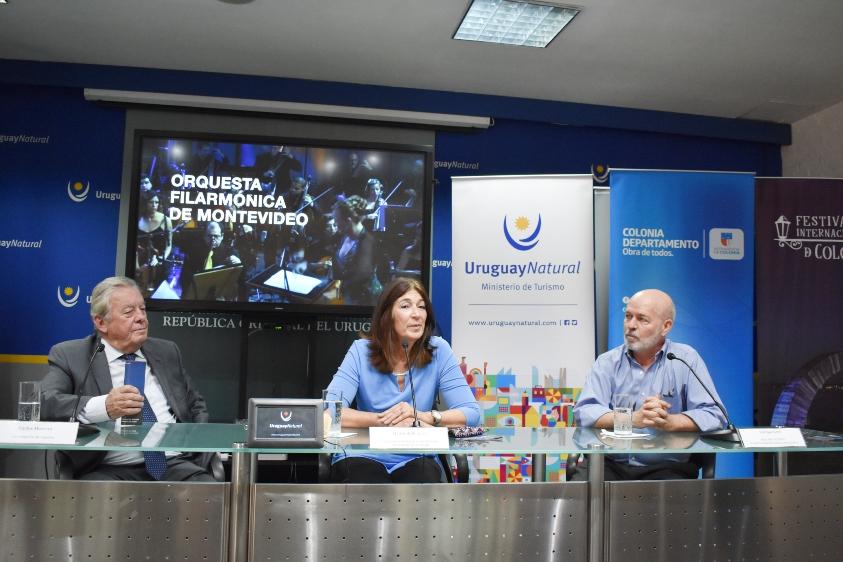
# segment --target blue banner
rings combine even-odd
[[[754,269],[754,175],[744,173],[645,171],[617,170],[610,173],[611,197],[609,304],[609,348],[623,344],[622,324],[626,300],[642,288],[658,288],[672,295],[678,316],[669,338],[693,346],[702,356],[733,422],[738,427],[753,426],[753,291]],[[721,477],[753,476],[751,455],[718,455],[717,475]]]
[[[84,100],[80,89],[46,89],[12,85],[0,94],[0,188],[7,210],[0,226],[0,316],[17,329],[8,329],[0,339],[0,354],[46,355],[51,345],[63,340],[81,337],[93,331],[87,301],[97,281],[114,274],[121,176],[124,111],[100,107]]]

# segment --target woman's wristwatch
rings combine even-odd
[[[433,420],[433,426],[438,426],[441,424],[442,418],[442,414],[438,411],[434,409],[433,408],[430,412],[431,415]]]

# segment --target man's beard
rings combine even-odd
[[[654,334],[653,336],[646,338],[638,339],[632,342],[629,341],[628,337],[625,333],[625,339],[628,349],[634,352],[636,352],[657,347],[661,338],[660,334]]]

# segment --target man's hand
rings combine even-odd
[[[410,426],[414,420],[413,409],[411,405],[406,402],[399,402],[387,410],[378,414],[378,421],[381,426]]]
[[[650,428],[665,429],[667,421],[670,404],[662,399],[658,396],[650,396],[645,399],[641,408],[633,413],[633,426],[639,428]]]
[[[129,415],[136,415],[140,413],[144,402],[144,397],[140,393],[136,387],[129,385],[124,385],[113,389],[107,394],[105,403],[107,413],[110,419],[114,419]]]

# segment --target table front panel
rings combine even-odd
[[[357,560],[458,560],[462,561],[523,560],[543,561],[584,560],[587,554],[587,483],[508,484],[324,485],[256,485],[253,501],[253,529],[251,556],[252,561]]]

